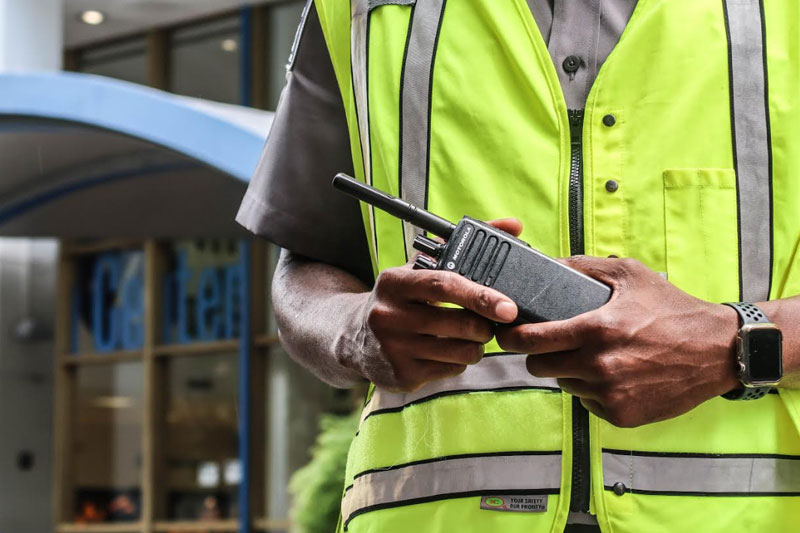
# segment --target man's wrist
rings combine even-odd
[[[336,306],[341,312],[340,316],[344,319],[341,323],[331,351],[338,365],[347,372],[362,379],[366,377],[364,373],[364,355],[372,347],[371,338],[366,322],[365,315],[370,293],[353,293],[340,295]]]
[[[715,395],[719,396],[742,386],[736,370],[736,338],[739,328],[739,317],[735,310],[728,306],[720,304],[713,304],[710,316],[708,331],[714,345],[713,351],[715,359],[720,362],[711,380],[715,385]]]

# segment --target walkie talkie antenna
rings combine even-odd
[[[444,239],[448,239],[452,234],[456,226],[447,220],[415,206],[399,198],[393,196],[373,187],[366,185],[355,179],[343,173],[339,173],[334,178],[332,183],[333,187],[364,202],[374,206],[392,215]]]

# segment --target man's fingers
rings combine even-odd
[[[576,378],[582,375],[581,362],[576,352],[561,352],[541,355],[529,355],[526,360],[526,365],[528,372],[537,377],[542,378]]]
[[[584,407],[589,411],[599,417],[603,419],[608,420],[608,414],[606,409],[597,401],[587,398],[581,398],[580,400]]]
[[[588,325],[583,317],[579,316],[568,320],[542,323],[528,324],[512,327],[501,327],[496,330],[496,336],[500,345],[505,351],[512,352],[534,354],[543,354],[576,350],[582,347],[585,343]]]
[[[429,360],[421,359],[410,359],[401,366],[395,368],[394,375],[394,383],[389,385],[389,390],[400,392],[413,392],[429,382],[456,376],[466,371],[467,365]]]
[[[465,371],[468,366],[458,364],[441,362],[429,360],[416,360],[416,369],[420,376],[422,384],[429,382],[459,375]]]
[[[596,401],[600,401],[602,396],[596,384],[579,379],[573,378],[559,378],[557,381],[560,388],[567,393],[584,399],[588,399]]]
[[[502,219],[491,220],[486,222],[498,229],[517,237],[521,234],[523,227],[522,222],[515,218],[504,218]]]
[[[480,343],[454,339],[446,339],[420,335],[409,342],[409,347],[415,351],[412,355],[414,359],[456,364],[463,366],[477,364],[482,358],[484,351],[484,345]]]
[[[482,344],[489,342],[493,337],[493,326],[491,322],[468,310],[430,306],[425,304],[409,304],[404,310],[402,314],[398,319],[398,327],[409,328],[411,332],[427,335],[470,341]]]
[[[508,323],[513,321],[517,315],[517,308],[512,300],[495,290],[482,286],[454,273],[441,271],[405,270],[408,278],[404,284],[398,284],[398,288],[402,287],[403,291],[402,295],[410,301],[423,302],[443,302],[455,304],[472,311],[494,322]]]

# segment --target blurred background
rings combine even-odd
[[[344,455],[355,428],[352,411],[360,393],[329,389],[293,363],[280,348],[269,302],[269,285],[278,250],[240,229],[232,220],[267,136],[305,1],[169,0],[0,0],[0,533],[331,531],[336,522]]]

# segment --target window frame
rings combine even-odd
[[[85,245],[62,241],[59,254],[56,302],[54,425],[55,445],[53,488],[56,529],[59,533],[154,533],[181,530],[199,530],[221,532],[269,531],[288,531],[288,521],[266,518],[266,473],[269,442],[266,432],[268,421],[268,372],[271,352],[278,347],[278,338],[270,332],[268,290],[276,249],[257,238],[240,239],[240,253],[247,254],[246,297],[242,298],[242,322],[240,339],[205,341],[177,345],[162,343],[163,279],[167,272],[167,245],[154,239],[105,241]],[[240,374],[238,393],[240,409],[247,416],[239,418],[240,454],[243,475],[239,490],[239,512],[249,508],[249,513],[236,519],[213,521],[166,521],[165,466],[163,414],[165,408],[166,361],[174,357],[188,357],[230,351],[238,352],[237,366]],[[141,495],[140,520],[128,523],[78,524],[74,522],[75,491],[72,452],[77,390],[76,377],[79,368],[91,365],[112,365],[132,361],[141,361],[143,385]],[[79,259],[88,255],[141,248],[144,252],[144,275],[145,341],[141,350],[98,353],[72,351],[72,296]],[[246,399],[246,409],[240,407]]]

